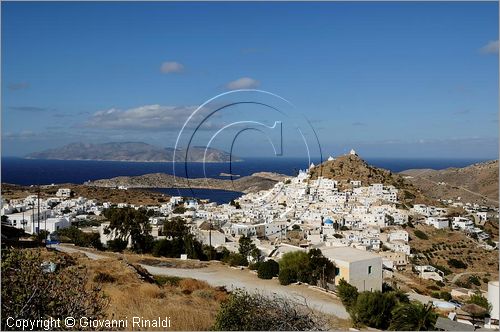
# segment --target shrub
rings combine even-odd
[[[191,294],[194,296],[200,297],[200,298],[208,300],[212,300],[215,299],[215,293],[213,290],[209,289],[199,289],[201,290],[196,290]]]
[[[353,306],[356,302],[358,295],[358,291],[356,287],[351,285],[348,283],[342,278],[339,282],[339,284],[336,288],[337,294],[341,300],[343,304],[346,308],[348,312]]]
[[[103,272],[99,272],[94,276],[93,281],[97,283],[114,283],[116,280],[117,279],[113,276],[107,273]]]
[[[431,297],[439,299],[440,297],[440,293],[436,291],[432,291],[434,292],[431,292]]]
[[[392,318],[389,327],[390,330],[401,331],[430,331],[435,330],[435,326],[438,316],[433,310],[432,304],[424,305],[418,302],[412,302],[410,303],[400,303],[392,310]]]
[[[379,329],[387,329],[391,320],[392,314],[392,310],[397,303],[397,298],[393,292],[383,293],[379,291],[371,292],[364,291],[358,294],[355,305],[350,310],[351,317],[356,324],[362,324]]]
[[[469,283],[473,284],[477,286],[480,286],[481,284],[481,282],[478,276],[474,275],[470,275],[468,279]]]
[[[437,269],[441,270],[444,274],[444,275],[448,275],[452,273],[452,271],[448,268],[446,266],[435,264],[430,264]]]
[[[230,253],[225,260],[222,260],[227,263],[231,266],[246,266],[248,265],[248,261],[247,258],[242,255],[238,253]]]
[[[482,280],[484,283],[488,283],[489,282],[489,278],[485,277],[483,277]]]
[[[108,249],[114,252],[121,252],[127,248],[128,242],[128,241],[117,238],[116,239],[107,241],[107,245]]]
[[[262,262],[258,261],[257,262],[250,264],[249,264],[248,268],[251,270],[257,271],[259,268]]]
[[[160,286],[168,285],[173,286],[178,286],[182,278],[174,276],[165,276],[155,275],[154,278],[156,284]]]
[[[452,258],[453,259],[449,259],[447,262],[449,266],[455,268],[465,269],[469,266],[467,264],[459,260]]]
[[[262,279],[271,279],[279,274],[279,265],[276,261],[272,260],[268,260],[268,261],[263,262],[259,265],[258,270],[258,277]]]
[[[286,271],[286,273],[290,273],[290,276],[293,276],[294,281],[293,282],[297,281],[299,271],[303,269],[308,266],[309,257],[306,252],[300,251],[293,251],[295,252],[290,252],[283,255],[279,262],[279,267],[280,271]],[[287,271],[293,272],[291,273]]]
[[[479,292],[477,292],[477,293],[471,296],[467,303],[475,304],[489,311],[491,310],[491,305],[485,297]]]
[[[450,301],[452,299],[452,295],[449,292],[443,291],[440,294],[440,298],[446,301]]]
[[[426,234],[422,231],[417,229],[417,230],[414,231],[414,235],[420,239],[424,240],[428,240],[428,238],[427,234]]]
[[[17,328],[7,326],[7,317],[16,317],[16,319],[36,320],[43,318],[51,317],[62,321],[60,329],[70,329],[64,325],[64,318],[69,316],[76,317],[92,317],[92,319],[100,319],[104,317],[108,302],[103,293],[93,284],[89,284],[87,271],[76,265],[64,267],[59,266],[55,272],[43,272],[41,266],[43,262],[40,256],[40,251],[12,249],[3,249],[1,264],[1,294],[2,330],[15,329]],[[74,329],[81,329],[77,324]]]
[[[279,270],[279,274],[278,278],[281,285],[288,285],[292,283],[297,282],[297,276],[296,272],[288,268],[281,268],[280,266]]]
[[[213,330],[229,331],[233,330],[258,331],[272,331],[280,330],[287,331],[318,330],[323,329],[325,324],[320,318],[305,305],[298,304],[282,297],[269,297],[259,294],[250,294],[240,290],[231,293],[226,301],[222,303],[220,308],[216,316]]]
[[[435,281],[437,286],[442,287],[446,286],[445,285],[445,283],[441,281],[437,280],[438,281]]]

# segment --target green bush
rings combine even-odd
[[[432,291],[434,292],[431,292],[431,297],[438,299],[440,298],[440,293],[436,291]]]
[[[108,249],[114,252],[121,252],[127,248],[128,242],[128,241],[117,238],[116,239],[107,241],[107,245]]]
[[[418,302],[412,302],[410,303],[399,303],[392,311],[392,317],[389,326],[389,330],[400,331],[430,331],[435,330],[435,326],[438,316],[433,310],[432,304],[424,305]]]
[[[167,276],[155,275],[154,278],[156,284],[160,286],[168,285],[173,286],[178,286],[182,278],[174,276]]]
[[[379,291],[371,292],[364,291],[358,294],[355,305],[353,307],[350,312],[352,318],[355,324],[359,325],[360,324],[365,325],[379,329],[387,329],[392,317],[392,310],[397,303],[397,298],[393,292],[383,293]]]
[[[222,260],[227,263],[231,266],[248,266],[248,262],[247,258],[242,255],[238,253],[230,253],[225,260]]]
[[[280,266],[279,270],[279,274],[278,278],[281,285],[288,285],[292,283],[297,282],[297,273],[294,271],[288,268],[281,268]]]
[[[465,269],[469,266],[467,264],[459,260],[452,258],[453,259],[449,259],[447,262],[449,266],[455,268]]]
[[[414,235],[419,238],[423,240],[428,240],[428,238],[427,234],[426,234],[422,231],[417,229],[417,230],[414,231]]]
[[[473,284],[477,286],[480,286],[481,284],[481,282],[478,276],[474,275],[470,275],[468,279],[469,283]]]
[[[250,270],[257,271],[259,268],[262,262],[261,261],[257,261],[257,262],[249,264],[248,267]]]
[[[450,301],[452,298],[452,297],[451,293],[444,291],[443,290],[440,294],[440,298],[446,301]]]
[[[268,261],[263,262],[259,265],[258,270],[258,277],[262,279],[271,279],[279,274],[279,265],[276,261],[272,260],[268,260]]]
[[[485,297],[479,292],[477,292],[477,293],[471,296],[467,303],[475,304],[487,310],[488,312],[491,311],[491,305]]]
[[[358,295],[358,291],[356,287],[351,285],[348,283],[342,278],[339,282],[338,286],[336,288],[337,295],[338,295],[346,309],[349,312],[356,302]]]

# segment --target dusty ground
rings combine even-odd
[[[208,262],[201,262],[194,260],[183,261],[178,259],[152,257],[151,255],[119,254],[103,252],[70,246],[57,246],[61,250],[78,256],[95,272],[105,272],[114,276],[118,275],[116,283],[107,286],[103,289],[112,299],[110,315],[129,315],[138,310],[144,315],[155,306],[160,306],[166,310],[171,306],[177,308],[176,303],[185,304],[184,309],[191,320],[185,321],[179,321],[177,326],[183,326],[175,329],[193,330],[206,329],[213,324],[216,311],[207,311],[199,299],[193,298],[194,292],[190,294],[191,298],[178,298],[186,295],[183,289],[175,291],[168,287],[167,291],[142,282],[135,275],[135,281],[129,277],[136,274],[124,262],[139,263],[153,275],[193,279],[212,290],[208,292],[217,291],[221,285],[228,290],[239,288],[245,289],[250,292],[258,292],[272,296],[277,294],[302,303],[305,301],[313,309],[324,314],[332,329],[339,329],[344,330],[350,327],[350,321],[344,308],[336,297],[311,288],[305,285],[294,285],[284,286],[280,285],[277,279],[271,280],[263,280],[258,278],[254,272],[246,270],[235,269],[216,261]],[[192,320],[195,316],[210,323],[204,325],[197,320]],[[211,302],[215,309],[220,306],[220,302]],[[205,310],[200,313],[189,312],[190,308],[194,310]],[[222,300],[222,294],[217,299]],[[147,301],[139,300],[143,298]]]

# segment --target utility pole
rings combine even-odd
[[[38,185],[37,196],[37,208],[38,214],[37,212],[38,225],[37,234],[41,233],[40,232],[40,185]]]
[[[209,260],[212,260],[212,249],[211,236],[212,224],[212,220],[210,220],[209,231]]]

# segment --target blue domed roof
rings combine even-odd
[[[326,219],[324,223],[327,224],[333,224],[333,221],[330,219]]]

